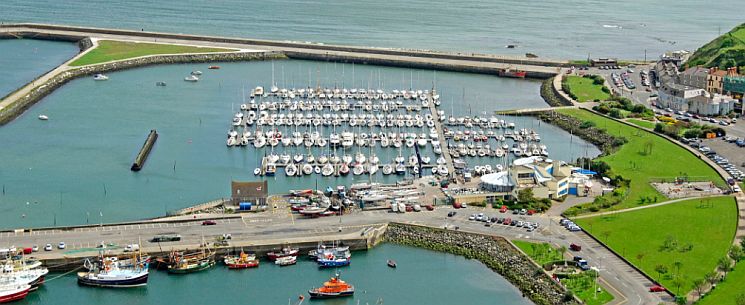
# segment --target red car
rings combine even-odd
[[[572,243],[571,245],[570,243],[570,250],[575,251],[581,251],[581,246],[577,244]]]
[[[216,225],[217,223],[215,221],[211,220],[206,220],[202,222],[203,227],[204,226],[209,225]]]
[[[506,213],[508,209],[506,205],[503,205],[500,209],[500,213]]]
[[[461,203],[455,202],[454,204],[453,202],[453,206],[456,210],[457,209],[463,208],[462,207]]]
[[[665,288],[659,285],[654,285],[650,287],[649,291],[652,292],[665,292],[666,290]]]

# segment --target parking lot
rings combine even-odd
[[[721,167],[731,175],[727,182],[735,186],[733,187],[734,191],[740,191],[739,187],[733,182],[738,181],[745,181],[745,156],[743,156],[743,148],[722,139],[724,138],[720,138],[718,139],[713,139],[689,142],[689,145],[695,148],[705,156],[714,161],[717,165]],[[734,157],[731,161],[729,157]]]

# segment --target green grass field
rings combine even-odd
[[[742,67],[745,66],[745,23],[737,26],[728,32],[723,34],[696,50],[691,56],[686,63],[686,67],[691,67],[701,65],[708,67],[717,67],[724,69],[727,67],[738,66]]]
[[[595,287],[592,281],[594,276],[586,272],[587,277],[571,279],[562,279],[562,283],[569,289],[573,291],[579,298],[583,300],[589,305],[601,305],[611,301],[615,298],[603,288],[595,297],[594,291]],[[547,243],[539,243],[517,240],[513,240],[512,242],[535,261],[542,265],[551,262],[564,259],[558,249]]]
[[[627,121],[641,127],[649,128],[650,129],[654,129],[656,123],[650,121],[637,119],[628,119]]]
[[[546,263],[559,260],[563,260],[560,252],[549,244],[545,243],[537,243],[517,240],[513,240],[513,243],[524,252],[530,256],[533,260],[542,265]]]
[[[597,128],[603,129],[610,134],[627,138],[628,142],[620,147],[615,153],[599,158],[609,164],[613,172],[631,180],[630,191],[627,196],[621,203],[610,208],[612,210],[624,209],[639,206],[641,198],[658,198],[657,202],[664,202],[666,198],[650,185],[650,180],[654,178],[672,178],[680,176],[687,176],[694,180],[704,180],[713,181],[722,187],[727,183],[710,167],[703,161],[685,149],[657,135],[581,109],[560,109],[559,112],[576,117],[582,121],[594,121]]]
[[[695,304],[700,305],[740,305],[735,302],[735,299],[738,295],[745,294],[745,287],[743,287],[743,283],[745,283],[745,266],[736,266],[735,270],[728,273],[724,281],[717,284],[716,289],[712,291],[700,301]]]
[[[568,86],[570,91],[576,96],[579,102],[584,102],[593,101],[596,99],[601,100],[607,100],[611,96],[607,93],[602,91],[603,85],[596,85],[593,83],[593,79],[570,75],[571,76],[565,76],[567,86]]]
[[[680,294],[692,290],[692,282],[697,279],[703,279],[704,274],[715,270],[718,260],[727,253],[735,233],[737,222],[737,208],[733,197],[721,196],[704,199],[692,199],[663,206],[609,215],[580,219],[575,220],[579,225],[656,279],[673,292],[678,293],[676,285],[676,276],[681,281]],[[660,277],[655,268],[659,265],[665,266],[669,271]],[[679,270],[674,262],[680,262]]]
[[[587,276],[581,278],[563,279],[562,282],[568,289],[574,292],[577,297],[584,301],[586,305],[600,305],[605,304],[613,300],[614,298],[611,294],[601,287],[600,291],[596,295],[595,291],[594,276],[586,272]]]
[[[147,43],[126,42],[103,40],[98,42],[98,47],[97,47],[71,63],[71,66],[80,66],[101,63],[115,60],[119,60],[149,55],[164,54],[199,53],[222,52],[226,52],[237,51],[233,49],[213,48],[163,44]]]

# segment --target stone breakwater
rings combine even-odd
[[[37,84],[31,83],[36,86],[26,95],[19,98],[11,104],[0,110],[0,125],[4,125],[11,121],[44,97],[71,80],[81,77],[95,74],[159,64],[176,64],[185,63],[218,62],[245,61],[275,59],[285,59],[286,57],[280,52],[275,52],[241,52],[198,54],[158,55],[137,58],[74,68],[63,71],[54,76],[44,83]]]
[[[609,134],[602,129],[589,125],[581,120],[572,116],[553,111],[538,113],[537,117],[541,120],[561,128],[577,136],[601,149],[604,155],[608,155],[627,142],[626,138],[614,136]]]
[[[385,241],[405,245],[413,246],[460,255],[468,258],[477,259],[505,278],[518,288],[537,305],[570,304],[577,304],[573,297],[567,297],[565,290],[557,284],[532,262],[505,239],[500,237],[426,227],[391,223],[388,227],[384,237]]]

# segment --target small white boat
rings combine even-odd
[[[383,165],[382,171],[384,175],[390,175],[393,171],[393,166],[390,164],[387,164]]]
[[[193,72],[192,70],[191,75],[193,75],[197,76],[202,75],[202,72],[198,70],[194,71]]]
[[[103,74],[95,74],[93,77],[94,80],[97,81],[105,81],[109,79],[108,76],[107,76]]]
[[[254,171],[254,175],[260,175],[261,173],[261,169],[259,168],[255,168]]]
[[[47,120],[49,119],[47,115],[42,115],[44,114],[38,116],[39,121],[40,120]]]
[[[184,81],[191,82],[195,82],[199,81],[199,78],[195,75],[191,75],[186,77],[185,76]]]

